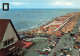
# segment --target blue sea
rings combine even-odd
[[[50,21],[57,17],[59,17],[68,13],[75,12],[79,12],[80,10],[78,9],[11,9],[8,11],[4,11],[0,9],[0,19],[11,19],[16,30],[20,30],[21,31],[26,30],[27,31],[31,30],[35,28],[37,28],[44,24],[45,24]],[[18,16],[18,14],[19,14],[19,15]]]

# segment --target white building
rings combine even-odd
[[[21,52],[23,44],[21,41],[20,41],[18,36],[12,23],[10,19],[0,19],[0,56],[8,56],[19,55],[22,51]]]

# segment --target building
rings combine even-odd
[[[15,29],[10,19],[0,19],[0,56],[16,56],[21,55],[23,51],[22,52],[22,47],[24,44],[20,41]]]

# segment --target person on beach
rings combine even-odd
[[[34,52],[38,51],[37,50],[37,48],[34,48]]]
[[[36,51],[35,47],[34,49],[34,53]]]
[[[55,49],[56,47],[56,42],[54,43],[55,45]]]
[[[40,49],[38,49],[38,52],[40,52]]]
[[[51,41],[51,37],[49,37],[49,41]]]

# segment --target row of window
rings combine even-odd
[[[4,41],[4,46],[6,46],[14,42],[14,38],[12,38],[6,41]]]

